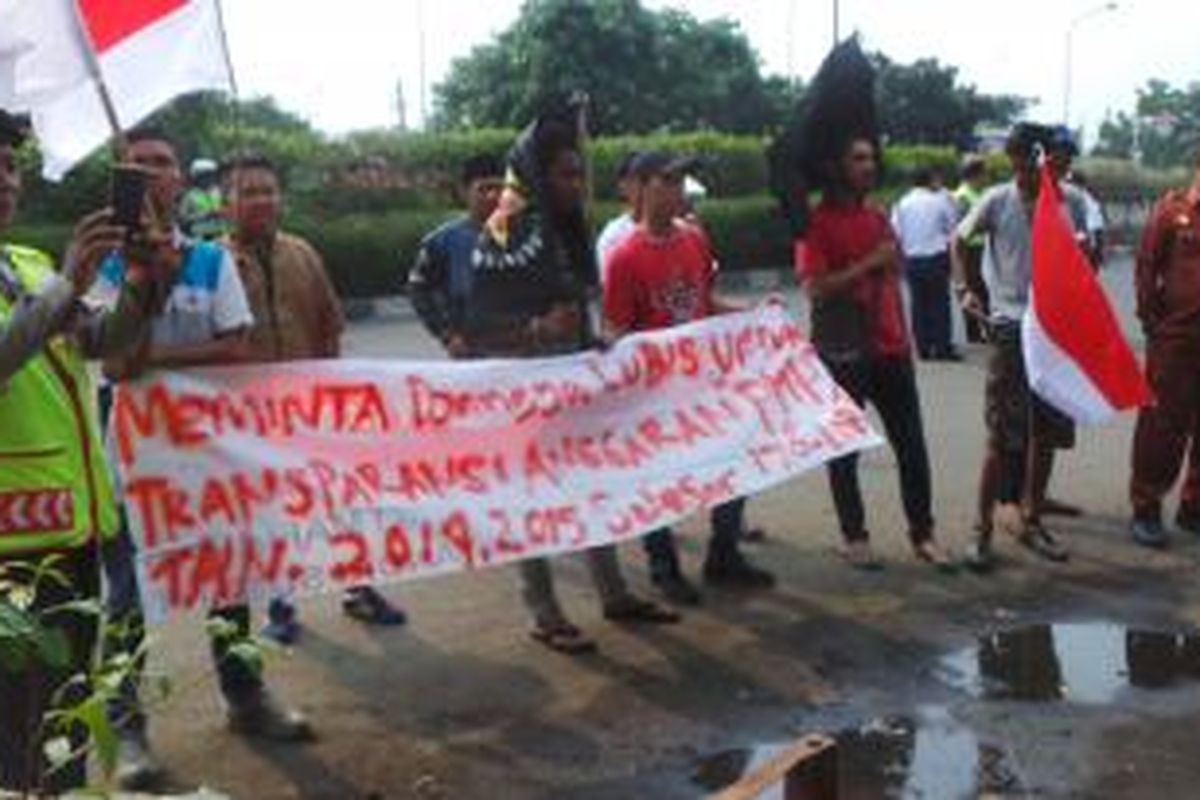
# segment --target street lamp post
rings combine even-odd
[[[1063,124],[1070,127],[1070,110],[1072,87],[1073,55],[1073,42],[1075,30],[1084,22],[1103,14],[1117,10],[1118,2],[1108,2],[1082,13],[1075,17],[1068,26],[1065,37],[1065,64],[1063,94]]]
[[[428,99],[426,35],[424,4],[423,0],[416,0],[416,19],[418,40],[419,86],[418,98],[422,130],[426,130],[428,126]]]
[[[833,0],[832,6],[833,16],[833,43],[835,47],[840,43],[840,0]]]

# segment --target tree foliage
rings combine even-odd
[[[725,19],[703,22],[679,10],[650,11],[637,0],[526,0],[514,25],[454,63],[446,80],[436,88],[436,125],[443,128],[486,127],[520,127],[551,104],[582,90],[591,98],[592,128],[599,133],[643,133],[658,130],[690,130],[708,128],[731,132],[761,132],[777,125],[794,99],[789,81],[766,81],[761,74],[757,55],[736,23]]]
[[[965,148],[970,146],[977,128],[982,125],[1007,126],[1027,108],[1029,102],[1017,96],[981,94],[974,86],[960,82],[958,68],[940,63],[937,59],[920,59],[910,64],[899,64],[880,52],[872,56],[878,71],[877,95],[882,133],[890,141],[918,144],[948,145]]]
[[[1163,80],[1151,80],[1139,91],[1135,114],[1123,112],[1107,117],[1100,127],[1098,141],[1093,153],[1097,155],[1118,158],[1137,158],[1150,167],[1167,168],[1190,164],[1200,143],[1200,82],[1192,83],[1185,87],[1176,87]]]

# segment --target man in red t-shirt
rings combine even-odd
[[[933,540],[930,467],[899,281],[901,260],[896,238],[885,213],[867,200],[877,175],[876,145],[864,137],[849,138],[837,163],[830,165],[831,182],[823,188],[822,201],[813,214],[797,266],[800,279],[813,299],[812,341],[840,386],[859,403],[875,405],[898,461],[902,498],[914,553],[919,559],[948,569],[952,562]],[[831,462],[827,470],[849,562],[859,568],[871,569],[880,567],[871,549],[858,477],[856,453]]]
[[[631,167],[640,187],[641,212],[638,227],[609,255],[604,293],[604,310],[608,335],[613,338],[632,332],[666,328],[741,308],[720,300],[714,295],[715,261],[707,238],[701,229],[678,219],[684,206],[683,179],[693,161],[662,152],[647,152],[638,156]],[[715,508],[711,514],[713,531],[703,572],[708,583],[749,588],[766,588],[774,585],[773,575],[750,564],[739,551],[745,500],[740,498]],[[649,534],[643,541],[649,560],[652,579],[669,600],[689,604],[697,603],[700,596],[681,571],[671,529],[663,529]]]

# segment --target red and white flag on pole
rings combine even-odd
[[[99,79],[106,85],[118,123],[124,128],[134,126],[174,97],[192,91],[208,89],[227,90],[232,86],[217,0],[0,0],[0,108],[29,112],[44,156],[44,174],[56,180],[113,136],[113,128],[100,97]]]
[[[1032,224],[1032,283],[1028,308],[1023,323],[1024,360],[1032,389],[1046,401],[1079,423],[1094,424],[1106,421],[1120,411],[1137,408],[1151,402],[1152,395],[1136,357],[1127,340],[1090,262],[1080,247],[1062,205],[1062,194],[1047,164],[1042,169],[1041,186]]]

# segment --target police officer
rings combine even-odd
[[[59,578],[36,581],[32,609],[67,650],[53,659],[31,654],[16,663],[0,663],[0,788],[57,793],[85,783],[85,765],[82,757],[51,773],[43,760],[41,738],[67,734],[75,753],[86,745],[86,732],[78,728],[60,732],[42,724],[53,703],[70,702],[77,683],[56,701],[55,694],[75,675],[87,673],[98,633],[95,617],[80,612],[46,611],[74,600],[96,599],[99,594],[98,545],[116,531],[118,519],[93,407],[92,388],[84,360],[122,352],[132,346],[142,334],[153,298],[147,271],[142,270],[130,281],[114,313],[98,314],[81,303],[105,254],[121,248],[125,231],[113,225],[108,209],[85,218],[75,231],[60,273],[49,257],[33,249],[6,243],[3,237],[13,218],[21,184],[15,153],[25,136],[24,122],[0,109],[0,569],[10,581],[30,573],[21,567],[49,566]],[[0,589],[0,610],[14,611],[14,597]],[[0,650],[0,662],[15,652]]]

